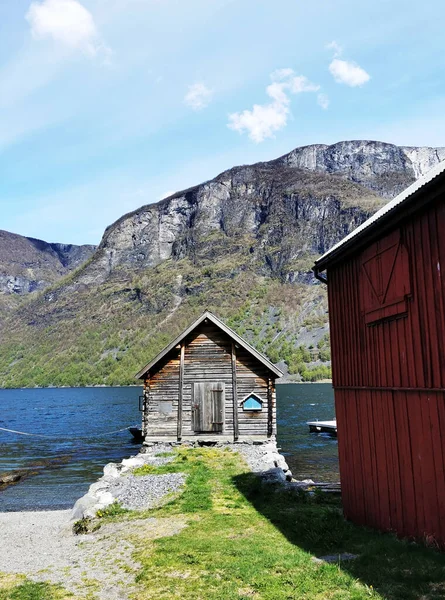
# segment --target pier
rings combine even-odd
[[[337,436],[337,423],[335,419],[328,421],[311,421],[307,422],[311,433],[328,433],[334,436]]]

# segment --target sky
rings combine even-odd
[[[211,178],[232,166],[272,159],[303,145],[353,139],[373,139],[404,145],[445,146],[445,39],[443,35],[445,3],[438,1],[375,0],[364,2],[345,0],[91,0],[0,0],[0,229],[55,242],[99,244],[104,228],[129,211]]]

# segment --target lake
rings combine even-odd
[[[0,472],[32,466],[37,474],[0,493],[0,511],[41,510],[69,508],[102,473],[103,466],[109,462],[119,462],[124,458],[137,453],[139,446],[134,444],[128,430],[106,435],[102,434],[119,430],[139,423],[138,398],[142,388],[136,387],[113,388],[60,388],[0,390],[0,427],[51,437],[26,436],[0,431]],[[277,386],[277,441],[295,477],[299,479],[310,478],[319,481],[338,481],[337,441],[324,434],[310,434],[305,421],[313,419],[331,419],[334,415],[333,391],[330,384],[282,384]]]

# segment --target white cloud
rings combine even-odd
[[[317,103],[321,108],[325,110],[329,107],[330,101],[328,95],[324,93],[319,93],[317,96]]]
[[[305,92],[314,92],[319,90],[320,86],[313,83],[304,76],[296,76],[293,69],[285,68],[274,71],[271,75],[272,83],[265,89],[272,102],[262,105],[255,104],[252,109],[230,114],[228,124],[229,128],[242,134],[246,132],[254,142],[259,143],[274,136],[275,132],[286,126],[288,117],[290,113],[290,99],[289,94],[299,94]]]
[[[362,68],[354,62],[334,58],[329,66],[329,70],[337,83],[343,83],[351,87],[361,86],[370,80],[370,75]]]
[[[208,106],[210,102],[213,95],[213,90],[209,89],[205,84],[201,83],[196,83],[189,86],[188,91],[184,99],[185,104],[190,107],[194,110],[200,110]]]
[[[274,71],[271,75],[271,79],[274,81],[281,81],[288,78],[293,75],[294,75],[294,70],[291,68],[282,68],[284,69],[279,69]]]
[[[289,109],[287,105],[280,104],[278,101],[267,105],[254,105],[252,110],[245,110],[240,113],[234,113],[229,116],[229,122],[228,127],[240,133],[247,132],[249,136],[254,142],[259,143],[273,136],[275,132],[283,128],[287,123],[287,118],[289,113]]]
[[[319,90],[320,86],[311,82],[304,76],[296,76],[291,79],[289,83],[289,87],[291,92],[295,94],[306,92],[314,92]]]
[[[268,96],[280,104],[289,104],[289,99],[286,92],[287,84],[283,83],[274,82],[266,88],[266,92]]]
[[[342,47],[337,41],[334,40],[332,41],[326,45],[326,48],[332,50],[333,52],[334,58],[340,57],[341,56],[343,52],[343,48]]]
[[[108,56],[111,51],[100,42],[93,16],[78,0],[44,0],[42,1],[33,1],[25,17],[30,25],[32,37],[37,40],[51,39],[73,49],[78,49],[92,56],[103,50]]]

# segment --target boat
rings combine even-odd
[[[143,442],[145,437],[142,432],[142,428],[136,426],[134,427],[129,427],[130,432],[133,437],[133,441],[136,442]]]
[[[336,419],[328,421],[322,421],[316,420],[307,422],[307,424],[311,433],[328,433],[334,436],[337,436],[337,423]]]

